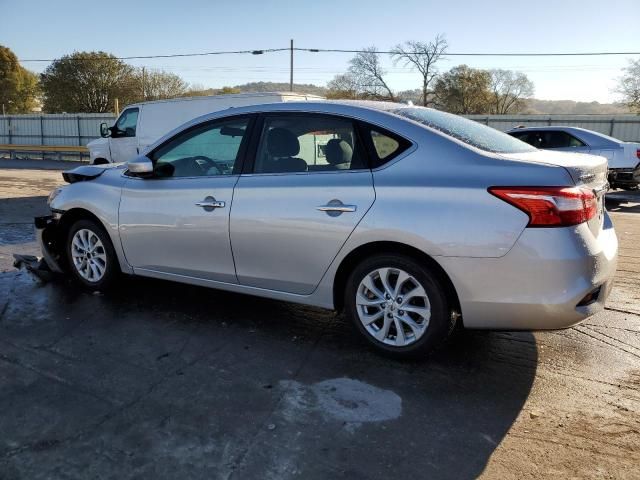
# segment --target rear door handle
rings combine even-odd
[[[324,212],[331,216],[337,216],[343,213],[348,212],[354,212],[358,209],[356,205],[351,205],[343,204],[339,199],[333,199],[326,204],[316,207],[317,210]]]
[[[202,208],[206,211],[212,211],[217,208],[225,208],[225,201],[217,201],[213,196],[207,196],[204,200],[200,202],[196,202],[195,205]]]

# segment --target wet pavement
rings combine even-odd
[[[65,279],[44,285],[11,267],[11,253],[37,253],[30,218],[46,210],[46,193],[59,182],[59,172],[0,167],[0,479],[77,478],[426,478],[640,478],[640,192],[612,194],[607,201],[621,242],[619,269],[608,309],[574,328],[553,333],[461,332],[447,347],[423,362],[395,362],[368,351],[342,317],[319,309],[154,280],[123,278],[117,289],[107,295],[83,293]]]

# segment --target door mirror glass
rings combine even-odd
[[[134,159],[127,162],[127,168],[129,172],[136,175],[140,175],[149,174],[153,173],[153,164],[149,158],[143,155],[140,155]]]
[[[104,123],[104,122],[100,124],[100,133],[101,137],[106,138],[110,136],[111,132],[110,128],[108,127],[106,123]]]

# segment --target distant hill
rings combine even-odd
[[[526,109],[520,113],[533,114],[627,114],[632,113],[625,105],[617,103],[607,104],[596,102],[579,102],[568,100],[548,100],[530,99],[526,101]]]
[[[628,114],[632,113],[625,105],[618,103],[607,104],[596,102],[578,102],[570,100],[551,100],[527,99],[525,110],[518,113],[525,114],[548,114],[552,115],[561,114]],[[227,93],[272,92],[284,92],[289,91],[289,82],[251,82],[221,89],[207,89],[191,92],[191,94],[208,95]],[[325,87],[309,84],[294,84],[293,92],[325,96],[329,90]],[[398,99],[403,102],[411,101],[417,105],[421,103],[421,91],[417,89],[398,92]]]
[[[289,92],[289,83],[281,82],[251,82],[245,84],[237,85],[230,87],[224,87],[220,89],[211,88],[207,89],[195,89],[189,92],[188,95],[211,95],[237,93],[264,92]],[[309,84],[294,84],[294,92],[321,96],[325,96],[327,92],[327,88]]]
[[[251,82],[241,85],[237,85],[231,88],[240,90],[240,92],[275,92],[273,91],[285,92],[289,91],[289,83],[269,82]],[[328,91],[325,87],[318,86],[311,84],[298,84],[294,83],[293,88],[294,92],[325,96]]]

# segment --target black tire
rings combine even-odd
[[[103,227],[95,221],[87,219],[83,219],[75,222],[71,227],[68,232],[65,244],[65,253],[67,258],[69,270],[75,281],[89,291],[104,291],[109,289],[114,283],[120,271],[117,256],[110,239]],[[90,281],[82,276],[74,262],[72,254],[72,242],[75,235],[79,230],[88,230],[96,235],[102,244],[105,258],[106,256],[106,265],[104,273],[100,279],[96,281]]]
[[[368,344],[373,347],[379,352],[398,359],[424,357],[442,345],[456,326],[456,316],[452,314],[451,305],[444,290],[437,277],[426,266],[419,263],[411,257],[395,254],[380,254],[369,258],[361,262],[353,271],[347,281],[345,296],[345,311],[355,327]],[[428,325],[420,337],[412,343],[402,346],[389,345],[377,339],[368,331],[360,320],[356,298],[360,284],[367,275],[381,268],[389,268],[402,270],[417,280],[424,290],[427,296],[431,312]],[[394,331],[397,327],[391,326],[390,332]]]
[[[111,163],[107,160],[103,158],[98,158],[93,161],[92,165],[101,165],[108,164]]]

